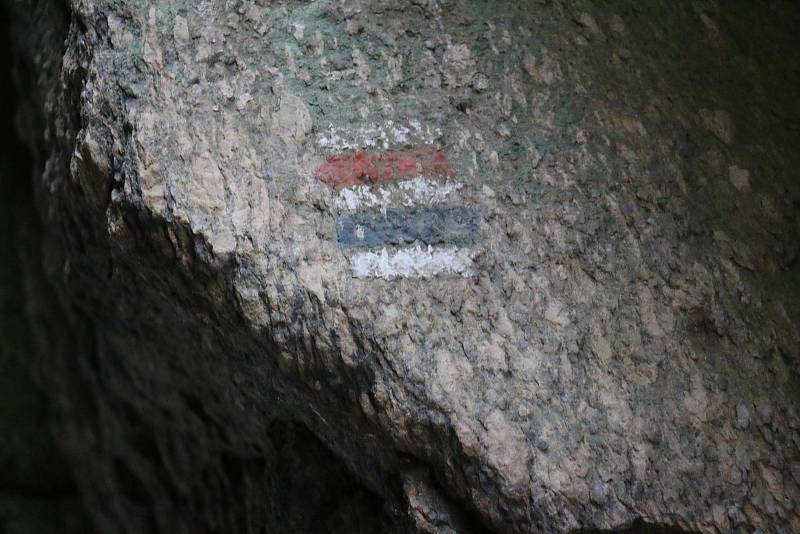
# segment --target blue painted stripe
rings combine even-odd
[[[398,246],[407,245],[418,241],[431,245],[447,243],[454,245],[470,244],[474,239],[480,214],[478,210],[461,207],[453,208],[434,208],[414,212],[392,209],[386,210],[385,214],[372,214],[362,213],[341,215],[336,218],[336,225],[339,245],[343,247],[371,247],[391,245]]]

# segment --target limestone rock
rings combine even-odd
[[[784,74],[799,67],[779,47],[791,42],[799,13],[787,2],[743,3],[735,10],[712,0],[703,14],[718,28],[711,36],[697,12],[664,1],[615,3],[424,1],[157,1],[69,0],[63,12],[49,1],[15,2],[19,49],[36,80],[22,79],[37,173],[34,182],[45,232],[43,261],[66,312],[44,311],[34,319],[44,328],[41,368],[63,413],[62,441],[98,529],[111,532],[396,531],[564,532],[582,529],[624,529],[635,522],[705,532],[752,529],[791,531],[800,520],[798,391],[800,386],[797,256],[797,109]],[[337,242],[337,221],[350,214],[425,213],[438,207],[469,209],[479,220],[456,236],[445,217],[436,233],[406,232],[384,247],[358,248],[368,228],[353,228],[353,248]],[[739,194],[745,185],[775,200],[774,217],[765,225],[760,197]],[[745,38],[755,59],[708,51],[709,46],[737,48]],[[66,22],[69,29],[49,40],[43,32]],[[750,12],[772,10],[768,22]],[[340,180],[319,181],[319,169]],[[747,84],[736,61],[746,63]]]

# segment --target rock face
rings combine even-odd
[[[66,7],[43,1],[10,3],[16,10],[23,102],[19,128],[36,158],[36,198],[42,220],[42,258],[29,254],[31,269],[40,261],[59,298],[47,300],[31,285],[31,318],[40,342],[39,372],[60,414],[58,436],[100,532],[299,532],[303,531],[544,532],[626,528],[633,523],[702,531],[800,531],[800,319],[798,142],[800,73],[793,37],[800,13],[791,2],[651,2],[315,1],[69,0]]]
[[[44,533],[83,534],[91,532],[68,467],[48,429],[48,403],[32,379],[30,362],[34,352],[32,336],[25,312],[25,290],[23,285],[22,258],[17,254],[18,238],[21,232],[30,235],[30,226],[35,226],[38,216],[33,205],[29,160],[24,146],[14,133],[14,112],[15,92],[13,83],[5,83],[0,88],[0,101],[4,102],[4,108],[0,113],[0,261],[0,531],[4,534]],[[8,15],[0,4],[0,72],[7,78],[11,71],[12,55],[9,50]]]

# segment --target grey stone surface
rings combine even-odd
[[[386,245],[405,245],[420,242],[430,245],[437,244],[471,244],[477,231],[477,224],[480,218],[479,212],[458,207],[449,209],[435,208],[427,210],[413,211],[390,209],[378,214],[365,213],[340,215],[336,218],[337,240],[342,247],[362,247]]]
[[[64,445],[101,532],[299,531],[335,521],[345,531],[389,528],[424,531],[558,532],[625,528],[634,522],[710,532],[800,530],[800,490],[792,469],[800,456],[798,290],[798,92],[800,81],[794,38],[799,12],[791,2],[531,2],[430,1],[332,2],[70,0],[62,14],[50,2],[18,2],[21,54],[32,66],[22,118],[40,173],[34,178],[44,228],[44,265],[65,310],[61,315],[43,305],[30,314],[40,330],[42,368],[64,417]],[[459,202],[482,213],[473,253],[474,277],[355,279],[336,240],[337,192],[313,178],[315,169],[347,134],[358,143],[379,130],[394,144],[417,122],[426,128],[412,134],[445,150],[460,187]],[[320,496],[306,504],[331,513],[318,520],[298,509],[309,486]],[[57,18],[66,27],[64,48],[45,33]]]

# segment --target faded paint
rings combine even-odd
[[[418,241],[430,245],[447,243],[453,245],[464,245],[472,242],[477,230],[477,222],[480,216],[479,211],[462,207],[442,208],[437,207],[416,212],[408,212],[401,210],[391,209],[382,214],[359,213],[337,216],[336,225],[339,244],[343,247],[373,247],[389,245],[404,246]]]
[[[440,178],[452,177],[452,171],[442,151],[432,147],[420,147],[401,151],[389,151],[377,153],[358,151],[330,156],[326,162],[318,166],[315,174],[317,179],[336,189],[362,184],[375,183],[384,183],[415,178],[423,175]]]
[[[412,179],[392,184],[386,184],[378,186],[362,185],[341,189],[337,201],[337,209],[352,211],[363,208],[382,207],[384,211],[392,204],[407,207],[412,207],[420,205],[429,205],[444,202],[448,196],[462,188],[463,184],[457,182],[436,180],[426,176],[419,176]]]
[[[467,277],[474,275],[472,263],[472,254],[470,250],[456,247],[442,248],[436,248],[429,246],[425,249],[418,246],[390,252],[385,248],[378,252],[364,252],[353,255],[350,259],[353,275],[357,278],[382,278],[388,280],[399,277],[428,278],[440,275],[453,275]]]
[[[404,124],[390,120],[383,125],[372,124],[355,129],[330,125],[328,130],[317,135],[317,143],[321,148],[332,151],[339,151],[369,148],[379,148],[388,149],[392,146],[402,146],[410,143],[417,145],[433,145],[442,135],[442,129],[425,126],[414,120]]]
[[[417,247],[355,253],[349,258],[354,278],[432,277],[439,275],[472,276],[472,251],[460,247],[472,243],[477,233],[479,210],[463,207],[435,207],[464,186],[451,180],[453,172],[443,152],[436,146],[442,135],[441,129],[411,121],[404,124],[388,121],[382,125],[367,125],[356,129],[333,126],[317,135],[318,147],[334,153],[314,171],[316,179],[339,191],[335,203],[337,210],[349,212],[336,217],[337,238],[341,247],[401,247],[417,243]],[[381,209],[380,213],[352,213],[365,209],[377,208]],[[398,208],[430,208],[407,212]]]

